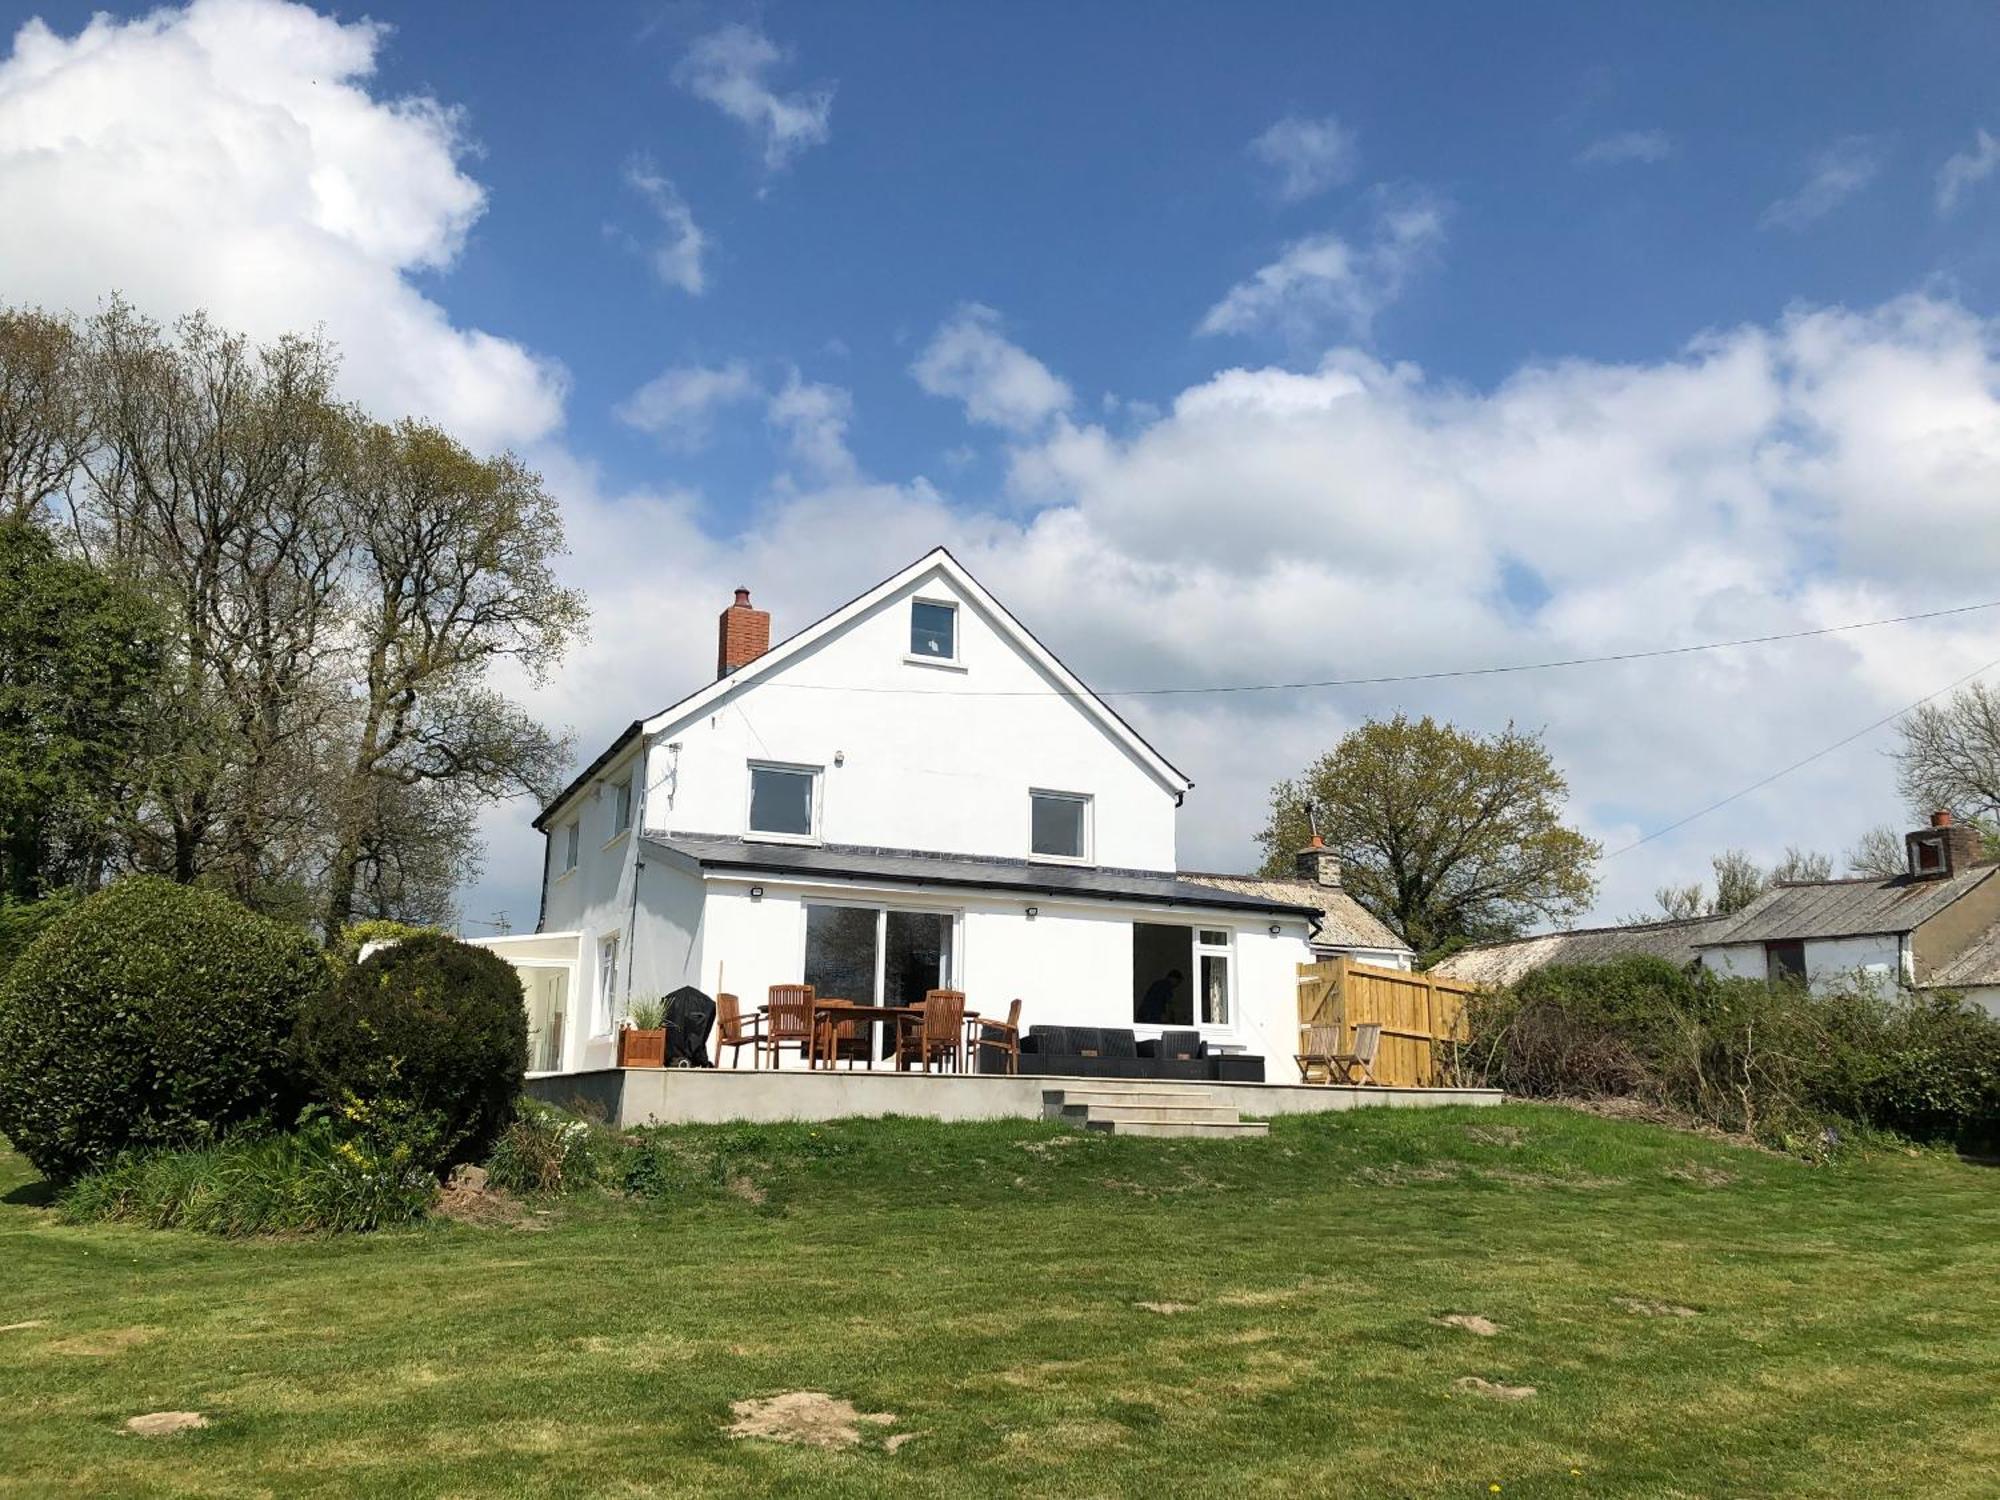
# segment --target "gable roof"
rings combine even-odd
[[[637,733],[660,735],[709,711],[719,700],[766,677],[868,610],[933,573],[947,577],[992,620],[999,631],[1056,683],[1056,691],[1071,699],[1164,787],[1178,797],[1194,783],[1085,684],[982,586],[942,545],[778,643],[736,671],[708,684],[631,726],[540,812],[531,825],[539,830]]]
[[[1918,880],[1908,876],[1781,884],[1766,892],[1698,946],[1878,935],[1907,934],[1993,876],[2000,865],[1978,865],[1949,877]]]
[[[1940,966],[1928,979],[1919,981],[1919,987],[1931,989],[1959,989],[1967,987],[2000,985],[2000,922],[1988,928],[1946,963]]]
[[[1696,950],[1711,933],[1731,924],[1733,917],[1704,917],[1553,932],[1524,938],[1473,945],[1454,953],[1434,966],[1431,972],[1440,976],[1480,986],[1502,986],[1516,982],[1530,972],[1551,964],[1596,964],[1632,956],[1654,956],[1686,968],[1698,960]]]
[[[1407,944],[1342,888],[1300,880],[1269,879],[1247,876],[1184,872],[1178,877],[1186,883],[1291,906],[1312,909],[1319,913],[1319,928],[1311,942],[1322,947],[1349,947],[1411,952]]]

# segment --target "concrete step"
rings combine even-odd
[[[1087,1105],[1065,1102],[1060,1111],[1062,1118],[1073,1121],[1079,1120],[1127,1122],[1188,1123],[1207,1121],[1233,1123],[1240,1118],[1239,1111],[1229,1106],[1174,1103],[1094,1104]]]
[[[1181,1103],[1206,1106],[1214,1102],[1214,1094],[1206,1089],[1183,1088],[1141,1087],[1118,1089],[1089,1086],[1085,1087],[1045,1090],[1043,1096],[1045,1106],[1063,1107],[1072,1104],[1160,1104]]]
[[[1260,1121],[1178,1123],[1085,1121],[1084,1129],[1124,1136],[1166,1138],[1249,1138],[1266,1136],[1268,1123]]]

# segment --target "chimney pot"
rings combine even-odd
[[[1940,809],[1933,812],[1930,819],[1931,826],[1935,828],[1947,828],[1953,825],[1953,817],[1949,810]]]
[[[718,627],[718,679],[724,678],[766,653],[770,644],[770,613],[751,607],[749,589],[739,587],[734,592],[734,602],[720,613]]]

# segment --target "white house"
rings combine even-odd
[[[876,1003],[913,1003],[932,987],[962,988],[970,1008],[991,1016],[1021,997],[1024,1023],[1130,1027],[1143,1039],[1170,1025],[1198,1028],[1211,1043],[1288,1064],[1296,1039],[1296,965],[1330,949],[1407,965],[1408,952],[1338,889],[1338,873],[1316,865],[1300,882],[1217,885],[1176,871],[1176,812],[1192,783],[1041,644],[942,548],[773,647],[768,616],[741,589],[720,619],[716,680],[676,704],[632,723],[535,819],[547,842],[538,933],[489,943],[520,965],[529,990],[537,1071],[580,1071],[612,1065],[615,1028],[633,1000],[689,985],[760,1004],[772,984],[809,981],[823,994]],[[1156,980],[1181,975],[1162,1005]]]

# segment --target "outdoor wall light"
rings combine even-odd
[[[1274,923],[1269,925],[1269,936],[1276,937],[1280,935],[1281,929],[1279,924]]]
[[[764,897],[765,893],[764,887],[760,885],[752,885],[749,890],[749,895],[751,900],[756,901],[760,900]]]
[[[1025,908],[1025,916],[1030,920],[1035,919],[1038,915],[1038,907],[1031,905]]]
[[[844,751],[837,750],[834,755],[833,762],[836,767],[844,767],[845,759]]]

